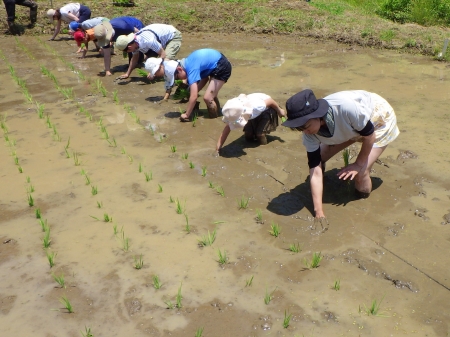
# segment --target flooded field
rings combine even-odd
[[[374,190],[368,200],[354,200],[353,186],[338,180],[335,174],[344,163],[340,155],[329,162],[325,176],[324,210],[330,224],[326,233],[313,226],[306,154],[300,133],[281,127],[270,135],[267,147],[245,143],[242,131],[232,131],[219,158],[215,154],[215,145],[224,125],[220,119],[210,120],[200,116],[195,124],[179,122],[178,117],[186,105],[175,100],[158,104],[164,92],[164,83],[149,83],[134,70],[131,79],[114,81],[127,68],[121,54],[111,60],[116,72],[111,78],[96,75],[103,69],[103,59],[90,52],[87,59],[78,59],[74,40],[47,42],[44,37],[1,37],[0,92],[2,137],[0,148],[0,323],[2,336],[79,336],[90,331],[95,336],[195,336],[202,327],[204,336],[449,336],[450,270],[450,162],[449,137],[450,66],[427,58],[315,41],[277,38],[197,34],[184,37],[180,58],[199,48],[210,47],[220,50],[233,64],[232,76],[219,93],[221,103],[242,93],[265,92],[282,104],[296,92],[311,87],[319,98],[340,90],[363,89],[381,94],[395,109],[401,134],[385,151],[372,172]],[[315,253],[322,257],[317,268],[310,266]],[[277,238],[269,232],[276,223],[281,229]],[[201,96],[200,112],[207,112]]]

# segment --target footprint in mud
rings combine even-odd
[[[125,118],[125,113],[121,114],[120,113],[116,113],[116,116],[107,116],[106,119],[107,119],[109,123],[114,124],[120,124],[124,122]]]
[[[443,217],[444,221],[440,223],[443,225],[445,225],[450,224],[450,213],[446,214]]]

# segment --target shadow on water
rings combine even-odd
[[[308,176],[305,181],[287,192],[281,194],[271,200],[266,208],[271,212],[280,215],[289,216],[297,213],[306,207],[313,217],[315,213],[311,195],[309,176]],[[336,206],[345,206],[349,203],[359,199],[355,196],[354,189],[354,181],[348,183],[337,178],[337,174],[340,170],[336,168],[325,173],[324,179],[323,204],[330,204]],[[380,187],[383,182],[381,178],[376,177],[372,177],[372,192]]]
[[[247,154],[245,149],[250,148],[255,148],[261,145],[259,143],[257,140],[253,141],[246,141],[244,134],[242,136],[222,147],[220,151],[220,155],[225,158],[237,158]],[[267,135],[267,141],[269,145],[272,142],[277,141],[281,143],[285,142],[283,139],[277,136]]]

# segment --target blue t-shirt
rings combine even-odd
[[[114,35],[112,39],[115,42],[119,36],[123,35],[127,35],[134,32],[134,28],[141,30],[144,26],[142,22],[134,17],[125,16],[123,17],[119,17],[111,19],[110,22],[114,30]]]
[[[195,51],[188,56],[184,61],[184,66],[187,76],[188,84],[190,85],[200,80],[209,76],[213,70],[217,67],[217,63],[223,55],[216,50],[212,49],[201,49]]]

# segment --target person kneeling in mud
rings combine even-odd
[[[374,93],[361,90],[337,92],[318,100],[310,89],[299,92],[287,100],[286,107],[288,119],[282,125],[303,132],[303,143],[306,148],[310,175],[310,183],[315,215],[315,219],[323,225],[322,220],[326,220],[322,204],[323,182],[323,172],[325,168],[325,163],[336,154],[355,142],[362,142],[361,149],[354,163],[342,168],[337,174],[340,180],[355,179],[355,191],[357,198],[368,198],[372,189],[370,171],[373,165],[389,144],[396,139],[399,134],[394,110],[385,99]]]
[[[278,117],[286,117],[285,111],[279,107],[278,103],[269,96],[262,93],[254,93],[248,95],[242,94],[235,98],[228,100],[223,107],[222,112],[223,116],[222,121],[227,124],[224,128],[217,142],[216,151],[219,152],[227,138],[231,130],[243,128],[246,140],[251,142],[256,140],[262,145],[266,145],[267,141],[266,134],[276,130],[278,124]]]

